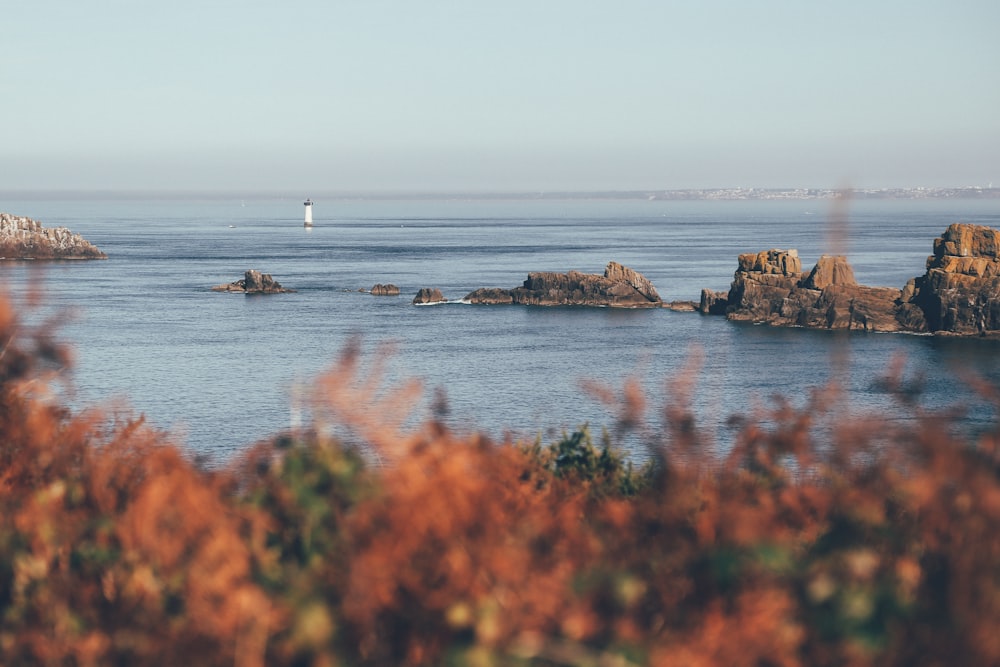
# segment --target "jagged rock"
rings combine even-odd
[[[928,261],[939,260],[949,257],[964,257],[983,258],[989,260],[997,260],[1000,253],[1000,231],[989,227],[963,223],[955,223],[950,225],[942,236],[935,240],[933,245],[934,255]]]
[[[822,290],[830,285],[857,285],[853,270],[844,256],[836,256],[822,255],[812,271],[803,283],[803,287],[810,289]]]
[[[704,314],[725,314],[728,303],[728,292],[719,292],[706,289],[702,289],[700,301],[697,310]]]
[[[801,264],[796,251],[771,250],[740,255],[738,268],[725,302],[725,313],[729,319],[783,326],[798,326],[815,328],[878,331],[923,330],[920,318],[911,310],[901,311],[901,290],[857,285],[852,269],[844,256],[823,256],[808,275],[801,273]],[[708,290],[703,290],[701,312],[712,313],[721,311],[722,297]]]
[[[656,303],[662,301],[657,291],[650,281],[641,274],[612,260],[606,267],[604,277],[609,280],[618,283],[624,283],[629,285],[634,288],[637,292],[651,302]]]
[[[727,298],[726,315],[731,319],[759,322],[769,322],[781,313],[785,301],[802,280],[801,263],[796,250],[772,250],[742,254],[738,258],[738,267]]]
[[[513,303],[513,297],[510,290],[499,288],[479,288],[468,295],[462,300],[472,303],[484,305],[507,305]]]
[[[510,304],[556,306],[604,306],[633,308],[638,307],[659,307],[664,304],[653,286],[642,274],[611,261],[607,266],[604,275],[586,274],[576,271],[566,273],[544,272],[531,272],[521,286],[508,290],[497,288],[485,288],[473,291],[464,298],[466,302],[477,304]]]
[[[371,290],[371,294],[377,296],[398,296],[400,293],[400,289],[396,285],[390,284],[375,284]]]
[[[435,288],[421,288],[414,298],[412,303],[418,305],[424,304],[441,303],[446,302],[447,300],[439,289]]]
[[[263,274],[259,271],[255,270],[247,270],[245,274],[244,278],[233,282],[212,287],[212,291],[240,292],[250,294],[290,293],[296,290],[284,288],[268,274]]]
[[[911,279],[902,289],[858,285],[846,258],[839,256],[823,256],[809,275],[803,278],[795,253],[773,250],[742,255],[727,298],[726,315],[731,319],[781,325],[877,331],[933,332],[960,335],[1000,334],[1000,230],[966,223],[954,223],[933,244],[933,255],[928,258],[925,275]],[[701,312],[718,312],[721,297],[705,289],[702,295]]]
[[[928,258],[926,274],[908,283],[905,293],[912,294],[907,301],[923,311],[929,331],[968,335],[1000,332],[1000,231],[988,227],[955,222],[933,244],[934,254]]]
[[[739,271],[748,273],[771,274],[776,274],[784,276],[797,275],[802,272],[800,259],[796,249],[785,250],[772,249],[755,253],[740,254],[738,258]]]
[[[45,228],[39,222],[27,217],[12,215],[8,213],[0,213],[0,259],[107,259],[106,255],[91,243],[64,227]]]

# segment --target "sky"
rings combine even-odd
[[[744,187],[787,188],[1000,186],[1000,3],[995,0],[760,0],[756,1],[432,0],[171,0],[0,0],[0,190],[212,190],[323,192],[530,192]]]

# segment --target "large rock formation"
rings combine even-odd
[[[259,271],[255,270],[247,270],[245,274],[244,278],[233,282],[212,287],[212,291],[239,292],[249,294],[260,294],[283,293],[295,292],[295,290],[284,288],[268,274],[263,274]]]
[[[951,225],[934,243],[932,256],[928,257],[926,275],[911,280],[904,289],[909,301],[921,309],[930,331],[967,335],[1000,332],[1000,234],[998,230],[978,225],[956,223]]]
[[[808,275],[801,270],[801,262],[795,250],[770,250],[758,253],[741,255],[731,288],[727,296],[703,290],[700,311],[707,313],[724,312],[729,319],[783,326],[796,326],[832,329],[850,329],[889,332],[909,330],[920,331],[925,329],[918,318],[902,318],[902,290],[858,285],[851,268],[844,256],[822,256]]]
[[[955,222],[933,244],[934,254],[928,258],[925,275],[910,280],[902,290],[859,285],[845,257],[823,255],[809,274],[802,273],[796,251],[771,250],[742,255],[728,294],[703,290],[699,310],[706,314],[725,313],[729,319],[779,325],[876,331],[934,332],[961,335],[1000,334],[1000,231],[987,227]]]
[[[603,275],[589,274],[573,271],[566,273],[544,272],[531,272],[521,286],[512,289],[486,288],[473,291],[463,300],[474,304],[512,304],[554,306],[604,306],[629,308],[644,307],[661,307],[663,303],[655,288],[642,274],[615,262],[609,262]]]
[[[781,250],[774,249],[755,253],[740,254],[738,258],[738,267],[728,295],[727,315],[731,318],[759,322],[770,322],[781,310],[784,302],[799,284],[802,278],[801,263],[796,250]]]
[[[13,215],[6,213],[0,213],[0,259],[107,259],[106,255],[95,246],[80,236],[63,227],[45,228],[39,222],[27,217]]]

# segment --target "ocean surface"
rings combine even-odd
[[[332,365],[351,340],[359,340],[365,362],[388,358],[388,385],[412,378],[423,382],[424,396],[410,423],[428,417],[435,394],[447,395],[446,422],[457,431],[551,439],[578,427],[613,428],[615,415],[580,385],[593,380],[618,391],[630,376],[645,386],[654,426],[674,378],[691,379],[691,403],[699,423],[724,452],[732,433],[727,417],[766,407],[777,394],[800,406],[812,391],[835,379],[845,387],[848,410],[907,420],[913,412],[898,409],[880,381],[894,358],[902,360],[906,379],[921,384],[920,406],[929,411],[958,408],[966,412],[960,427],[975,431],[993,423],[994,408],[966,387],[966,373],[1000,384],[1000,343],[993,340],[782,329],[728,322],[724,318],[659,309],[639,310],[466,305],[458,301],[477,287],[517,287],[531,271],[601,271],[612,260],[644,273],[667,300],[698,300],[701,289],[727,290],[741,252],[796,247],[807,270],[822,253],[846,253],[860,283],[898,287],[923,272],[935,238],[957,220],[1000,227],[1000,200],[745,201],[439,199],[317,199],[313,229],[304,229],[302,199],[0,199],[0,210],[77,231],[108,254],[108,261],[0,264],[3,286],[22,304],[32,285],[43,290],[45,307],[29,317],[69,314],[59,333],[75,350],[73,405],[127,405],[195,454],[218,462],[304,419],[302,408],[312,394],[312,379]],[[210,287],[240,279],[248,268],[268,273],[296,293],[258,296],[212,292]],[[438,287],[450,303],[415,307],[411,298],[422,287]],[[400,286],[400,297],[375,297],[364,292],[379,282]],[[627,437],[621,444],[638,460],[645,450]]]

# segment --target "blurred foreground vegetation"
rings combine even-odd
[[[400,432],[401,414],[419,390],[413,385],[380,395],[378,369],[362,373],[355,347],[318,381],[311,428],[256,446],[222,469],[199,466],[156,429],[100,411],[70,412],[51,389],[69,363],[66,349],[51,339],[51,326],[25,326],[7,299],[0,297],[0,664],[8,665],[981,665],[1000,664],[1000,473],[996,432],[969,442],[954,438],[945,418],[917,414],[905,424],[838,414],[835,390],[817,392],[801,410],[778,401],[773,411],[743,418],[734,448],[724,458],[714,455],[684,404],[685,385],[676,384],[662,409],[662,430],[646,435],[653,463],[636,470],[584,428],[554,443],[493,442],[481,436],[458,436],[432,420],[415,432]],[[648,407],[633,382],[601,395],[618,410],[618,429],[636,429]]]

